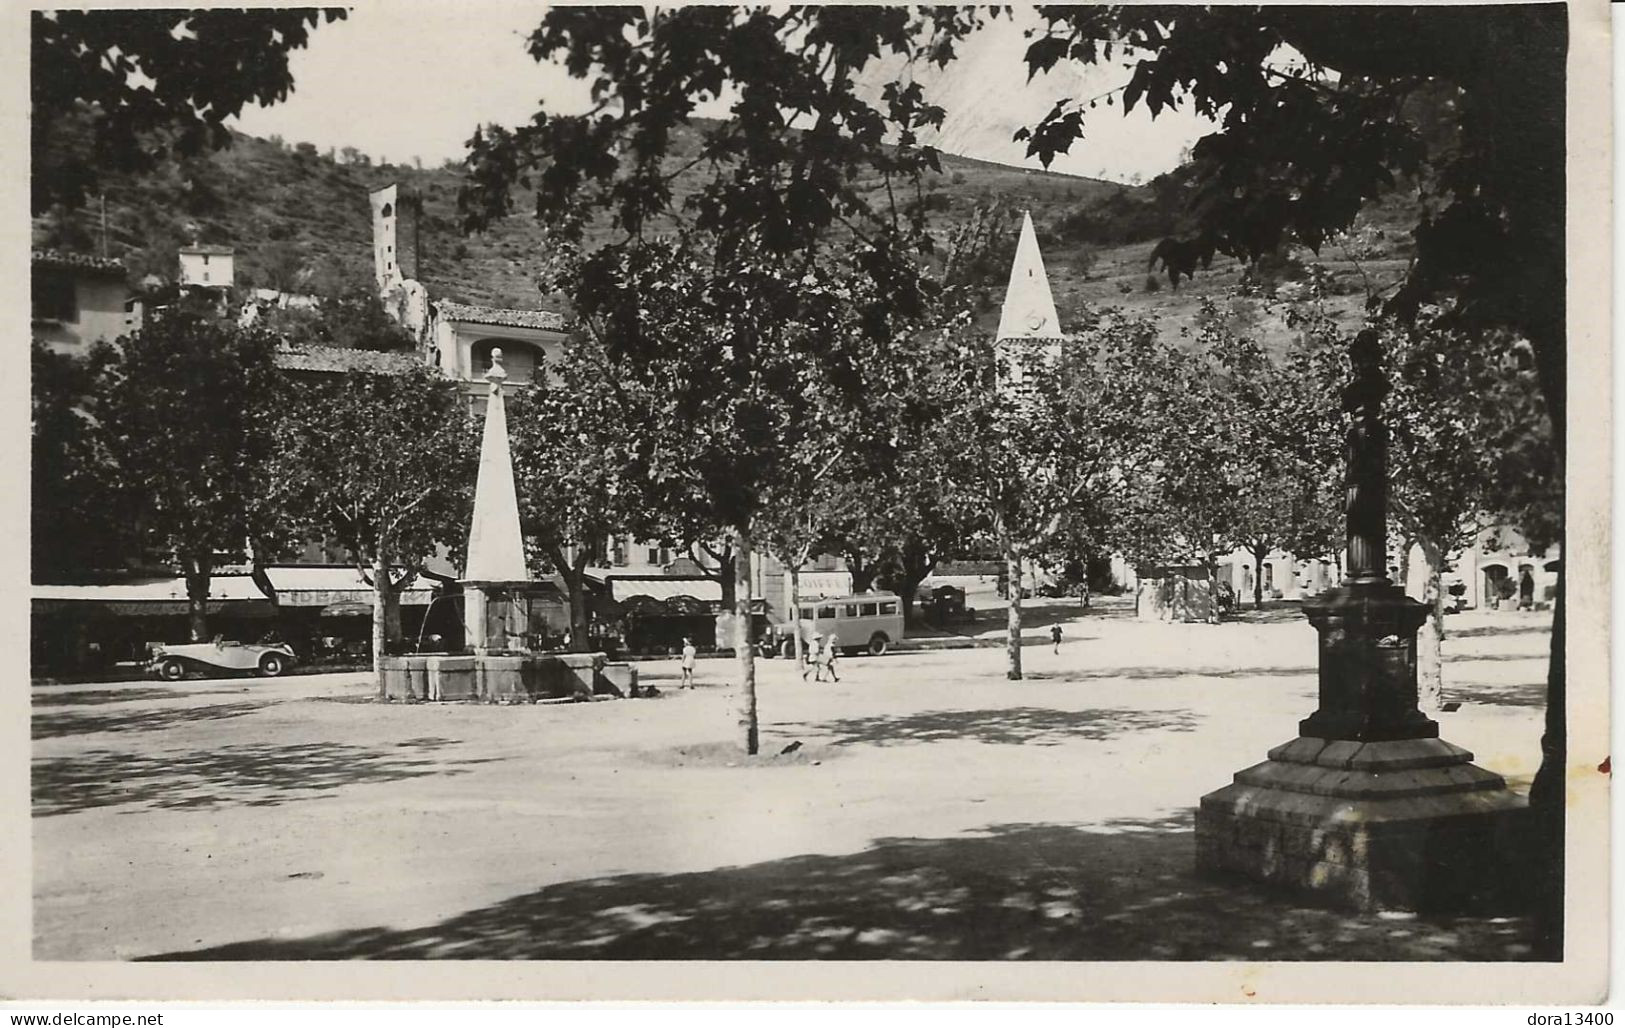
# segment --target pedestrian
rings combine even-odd
[[[1053,653],[1058,654],[1059,650],[1059,646],[1062,636],[1062,629],[1058,622],[1051,627],[1051,633],[1053,644]]]
[[[832,682],[840,682],[836,672],[837,654],[836,637],[833,632],[826,636],[823,651],[823,663],[829,674]]]
[[[694,687],[693,676],[697,652],[691,638],[684,636],[681,653],[681,662],[682,672],[681,687],[686,689]]]
[[[1521,573],[1519,584],[1519,595],[1518,610],[1532,610],[1534,606],[1535,583],[1529,568],[1524,568]]]
[[[820,658],[820,636],[813,635],[804,639],[801,654],[802,663],[801,670],[801,677],[805,683],[808,674],[817,668]]]

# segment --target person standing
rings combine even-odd
[[[1062,629],[1059,622],[1051,626],[1051,633],[1053,644],[1053,653],[1058,654],[1059,650],[1059,646],[1062,636]]]
[[[697,650],[691,638],[684,636],[681,654],[681,662],[682,674],[681,687],[686,689],[694,687],[693,675],[697,654]]]

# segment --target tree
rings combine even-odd
[[[1384,407],[1390,430],[1390,510],[1404,538],[1419,545],[1427,568],[1423,599],[1431,612],[1419,639],[1419,695],[1424,709],[1437,710],[1443,701],[1442,640],[1445,632],[1442,578],[1449,555],[1474,544],[1485,529],[1510,520],[1537,542],[1554,537],[1550,526],[1560,517],[1561,495],[1547,474],[1551,433],[1526,354],[1508,332],[1456,332],[1426,314],[1410,324],[1390,324],[1384,334],[1392,387]]]
[[[343,8],[342,9],[216,10],[148,9],[34,11],[31,17],[31,94],[32,208],[37,214],[58,203],[75,207],[95,188],[101,171],[143,171],[167,156],[188,156],[229,145],[228,123],[251,101],[265,106],[285,99],[293,87],[288,54],[305,46],[314,27],[346,17]],[[90,117],[90,154],[62,144],[55,129],[81,113]]]
[[[373,645],[375,662],[401,644],[399,593],[418,577],[425,562],[442,549],[457,555],[466,544],[479,446],[465,397],[458,385],[426,368],[399,375],[352,374],[340,379],[306,383],[286,391],[285,410],[277,422],[275,454],[265,473],[273,484],[278,505],[292,525],[314,535],[337,540],[374,591]]]
[[[132,501],[123,516],[142,527],[142,541],[172,558],[186,579],[191,639],[207,639],[207,599],[214,568],[246,557],[250,541],[270,539],[281,531],[267,496],[271,437],[268,428],[280,390],[272,359],[275,340],[267,333],[241,329],[221,319],[206,301],[185,300],[153,312],[141,330],[127,339],[109,363],[99,411],[113,464]]]
[[[672,10],[608,8],[549,10],[530,42],[538,60],[559,59],[574,76],[591,79],[596,110],[573,118],[543,112],[517,131],[487,126],[470,141],[471,181],[458,198],[468,223],[477,226],[510,212],[515,187],[536,189],[538,213],[553,230],[566,266],[557,280],[603,346],[640,427],[631,449],[653,492],[690,525],[727,527],[735,554],[740,746],[751,754],[758,750],[749,571],[765,492],[816,434],[800,417],[803,402],[818,389],[840,386],[849,351],[824,345],[817,332],[848,322],[830,311],[840,303],[834,257],[844,258],[881,287],[855,321],[874,340],[890,339],[892,319],[920,309],[923,289],[911,254],[928,245],[919,173],[937,165],[935,152],[917,145],[917,132],[942,118],[914,86],[888,89],[877,105],[857,94],[856,75],[884,50],[907,53],[918,23],[903,8],[683,8]],[[702,127],[691,119],[698,103],[728,97],[732,118]],[[873,204],[858,183],[865,174],[882,183],[886,201]],[[681,170],[705,165],[705,171],[681,194],[672,185]]]
[[[1121,470],[1129,423],[1111,401],[1120,394],[1110,389],[1101,368],[1114,362],[1112,331],[1125,323],[1108,318],[1084,334],[1066,339],[1052,357],[1041,342],[1014,356],[1023,369],[1020,385],[999,378],[1004,356],[985,340],[963,337],[959,351],[962,401],[949,417],[944,474],[959,502],[983,525],[1005,562],[1007,578],[1007,678],[1021,679],[1022,568],[1025,562],[1052,556],[1072,523],[1097,521],[1103,503]]]
[[[1262,563],[1277,548],[1299,557],[1324,555],[1338,548],[1341,531],[1334,494],[1340,480],[1340,454],[1336,445],[1339,413],[1333,402],[1337,394],[1313,374],[1317,355],[1298,346],[1279,358],[1272,357],[1255,338],[1237,333],[1211,302],[1204,302],[1198,341],[1212,384],[1217,417],[1212,427],[1206,462],[1226,487],[1219,497],[1225,511],[1220,535],[1252,556],[1255,610],[1263,605]]]
[[[34,339],[31,350],[31,421],[32,433],[30,511],[31,573],[35,581],[67,580],[88,572],[117,567],[132,530],[121,515],[130,511],[121,477],[117,474],[98,415],[106,363],[115,353],[109,348],[99,349],[86,357],[58,354]]]
[[[585,571],[608,538],[636,530],[651,523],[625,444],[629,417],[620,407],[598,346],[590,337],[575,336],[567,345],[556,383],[540,381],[513,399],[507,410],[522,526],[527,537],[545,556],[546,562],[563,580],[570,603],[572,648],[583,651],[589,647],[590,621],[585,589]]]

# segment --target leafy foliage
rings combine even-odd
[[[264,472],[284,523],[309,535],[337,540],[379,594],[374,618],[394,619],[392,624],[374,620],[378,654],[400,643],[396,593],[416,577],[425,561],[442,549],[457,557],[466,542],[479,447],[460,386],[425,368],[406,375],[350,375],[337,380],[302,383],[288,390],[282,415],[277,422],[274,454]]]
[[[171,556],[187,578],[193,609],[193,637],[203,637],[202,604],[213,568],[245,557],[248,542],[274,538],[282,528],[266,501],[272,441],[269,426],[280,389],[272,358],[274,338],[262,332],[241,329],[220,318],[207,301],[187,301],[152,312],[141,330],[124,340],[117,353],[109,357],[96,411],[105,434],[106,448],[131,505],[122,513],[141,527],[145,545]]]
[[[345,17],[344,9],[287,9],[273,10],[60,10],[31,13],[31,68],[33,207],[37,213],[55,203],[77,204],[96,184],[99,169],[133,170],[150,168],[166,156],[192,156],[230,142],[225,123],[251,101],[265,106],[286,98],[293,85],[288,63],[290,52],[305,46],[313,27]],[[53,147],[55,129],[68,115],[87,114],[95,161],[81,162]]]
[[[117,473],[98,415],[106,363],[115,353],[110,349],[101,349],[84,358],[55,353],[36,339],[31,347],[31,417],[32,433],[30,510],[31,571],[35,581],[54,581],[119,566],[131,528],[125,521],[131,508],[123,496],[124,484]]]
[[[1428,200],[1414,228],[1418,257],[1388,308],[1409,317],[1428,299],[1444,299],[1450,316],[1470,326],[1505,326],[1532,341],[1548,405],[1561,423],[1563,388],[1563,240],[1566,9],[1535,5],[1499,9],[1487,16],[1465,8],[1195,7],[1129,6],[1041,7],[1049,29],[1028,48],[1027,65],[1036,72],[1065,59],[1092,64],[1120,58],[1134,61],[1122,94],[1125,112],[1142,103],[1153,113],[1187,104],[1222,125],[1194,146],[1193,230],[1166,238],[1153,255],[1176,281],[1223,254],[1257,259],[1293,238],[1316,250],[1401,178],[1416,183]],[[1029,152],[1047,161],[1083,136],[1087,104],[1063,101],[1030,135]],[[1412,116],[1421,100],[1430,100],[1431,121]]]

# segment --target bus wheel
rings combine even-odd
[[[789,659],[794,657],[794,643],[790,640],[786,640],[780,644],[779,655],[784,658]]]
[[[871,638],[868,645],[868,653],[873,656],[879,656],[883,655],[887,652],[889,644],[889,638],[883,633],[876,632]]]

